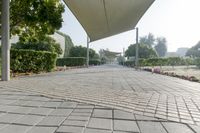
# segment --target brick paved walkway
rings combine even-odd
[[[85,132],[96,132],[89,130],[101,129],[105,129],[107,132],[116,130],[121,131],[144,132],[148,132],[147,128],[152,128],[152,133],[155,129],[159,132],[172,132],[176,130],[184,130],[181,132],[200,132],[200,84],[156,74],[140,71],[134,71],[133,69],[112,65],[105,65],[107,66],[93,67],[86,69],[79,69],[62,72],[57,72],[49,74],[45,74],[33,77],[15,79],[9,82],[1,82],[0,86],[2,89],[1,94],[4,95],[4,90],[12,90],[23,91],[23,93],[42,95],[50,97],[80,102],[75,104],[82,106],[87,109],[91,109],[90,116],[86,121],[88,121],[84,129]],[[76,130],[76,126],[74,127],[69,126],[61,128],[62,124],[58,126],[62,129],[56,129],[57,132],[62,132],[59,130]],[[3,113],[7,108],[12,110],[14,105],[8,102],[8,104],[2,106],[3,110],[0,109]],[[16,92],[9,97],[14,97],[15,100],[26,103],[23,98],[15,98]],[[114,117],[115,113],[115,108],[119,115],[120,119]],[[10,125],[4,121],[3,124],[0,128],[4,125]],[[29,106],[37,105],[33,99],[33,105]],[[51,105],[52,103],[48,100],[47,104]],[[57,106],[58,103],[53,103],[54,107]],[[49,107],[43,106],[41,110]],[[2,99],[2,104],[7,99]],[[87,103],[87,105],[83,105],[79,103]],[[79,114],[84,115],[87,111]],[[0,116],[5,116],[5,112]],[[33,115],[31,113],[27,115]],[[81,124],[83,123],[79,122],[77,123]],[[111,123],[110,125],[105,123]]]

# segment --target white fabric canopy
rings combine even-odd
[[[90,38],[90,41],[94,41],[107,37],[121,33],[130,30],[134,29],[137,23],[154,1],[155,0],[64,0],[67,5],[72,12],[74,14],[85,30]]]

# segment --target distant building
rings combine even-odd
[[[189,48],[183,47],[182,48],[178,48],[176,52],[178,56],[179,55],[181,57],[187,56],[186,55],[186,54]]]

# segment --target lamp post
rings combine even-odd
[[[10,20],[10,15],[9,8],[10,0],[2,0],[1,13],[1,23],[2,21],[1,29],[1,33],[2,49],[2,81],[6,81],[10,80],[10,23],[9,18]]]
[[[86,64],[88,68],[89,66],[89,47],[90,39],[88,35],[87,37],[87,55]]]
[[[139,29],[138,28],[134,28],[136,29],[136,50],[135,61],[135,65],[136,71],[138,69],[139,63],[139,41],[138,43],[139,37]]]

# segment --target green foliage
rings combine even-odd
[[[168,58],[152,58],[148,59],[145,60],[144,58],[141,63],[142,63],[141,66],[162,66],[166,65],[168,60],[166,59]]]
[[[69,54],[70,57],[86,57],[87,55],[87,48],[85,47],[79,46],[75,46],[71,48]],[[89,49],[89,56],[92,60],[95,56],[96,58],[97,53],[92,49]]]
[[[199,57],[200,57],[200,40],[198,43],[187,51],[186,56]]]
[[[134,67],[135,65],[135,61],[125,61],[124,65],[130,67]]]
[[[158,37],[160,38],[157,38],[157,43],[155,47],[155,49],[157,53],[159,56],[160,57],[164,57],[166,55],[167,51],[167,47],[166,42],[167,44],[166,38],[162,37]]]
[[[102,62],[98,59],[92,59],[90,60],[89,61],[89,65],[100,65],[101,63]]]
[[[61,35],[65,38],[65,44],[64,57],[69,57],[70,51],[71,49],[74,45],[70,37],[70,36],[67,35],[59,31],[57,31],[55,32]]]
[[[192,58],[187,58],[183,59],[182,63],[188,66],[191,65],[195,65],[195,60]]]
[[[106,64],[107,60],[105,57],[101,57],[100,62],[101,60],[101,64]]]
[[[152,58],[157,57],[157,55],[155,51],[153,50],[154,49],[144,44],[139,44],[139,58],[146,58],[144,59],[148,58]],[[133,44],[132,46],[131,44],[125,52],[125,56],[128,57],[132,57],[136,55],[136,44]]]
[[[153,34],[151,33],[149,33],[148,36],[146,36],[140,37],[140,44],[144,44],[149,46],[150,47],[154,46],[155,44],[154,45],[155,41],[155,38]]]
[[[62,18],[62,14],[64,11],[64,4],[59,0],[11,0],[10,5],[10,20],[11,34],[17,34],[20,36],[20,40],[25,38],[30,40],[31,39],[37,39],[41,37],[42,39],[43,35],[49,34],[53,34],[56,30],[61,29],[63,20]]]
[[[195,61],[196,66],[199,68],[200,68],[200,58],[197,58]]]
[[[171,66],[186,65],[193,65],[195,64],[193,59],[189,58],[172,57],[171,57],[167,58],[154,58],[144,59],[140,58],[139,61],[139,65],[142,66],[158,66],[162,67],[163,66]],[[125,61],[128,62],[124,64],[128,64],[126,65],[130,66],[130,64],[134,65],[134,61]]]
[[[182,59],[179,57],[169,57],[168,60],[168,64],[172,66],[174,66],[181,65]]]
[[[58,58],[56,64],[58,66],[82,66],[86,64],[86,58],[82,57],[68,57],[64,58]]]
[[[56,53],[59,55],[63,54],[62,53],[62,48],[61,50],[60,44],[56,43],[56,42],[53,38],[46,36],[42,41],[34,42],[19,42],[15,44],[12,44],[12,48],[19,49],[26,49],[38,51],[46,51]]]
[[[55,66],[56,62],[57,54],[49,52],[40,51],[28,50],[23,50],[11,49],[11,56],[10,54],[11,60],[11,68],[12,72],[19,72],[21,73],[32,72],[36,73],[44,71],[47,72],[51,71]]]

